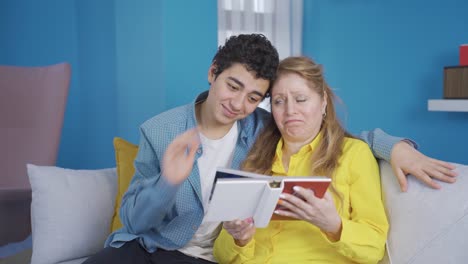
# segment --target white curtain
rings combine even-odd
[[[223,45],[225,41],[229,36],[244,33],[262,33],[268,38],[277,49],[279,53],[280,59],[294,55],[300,55],[302,50],[302,28],[303,6],[303,0],[218,0],[218,45]]]

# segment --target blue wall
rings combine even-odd
[[[215,1],[153,0],[130,1],[120,0],[1,0],[0,5],[0,64],[25,65],[43,65],[66,61],[72,64],[72,77],[59,156],[58,165],[71,168],[98,168],[115,166],[112,138],[117,135],[138,144],[138,126],[149,117],[175,106],[190,102],[196,94],[207,88],[207,71],[217,47],[217,14]],[[380,126],[391,134],[412,137],[420,143],[424,152],[437,158],[468,164],[467,145],[468,113],[427,112],[427,99],[442,97],[442,70],[445,65],[458,64],[458,44],[468,43],[468,2],[462,0],[368,1],[362,0],[344,1],[335,0],[329,1],[305,0],[304,53],[325,65],[328,80],[346,104],[348,115],[346,126],[353,132]]]
[[[62,138],[60,147],[59,160],[67,159],[66,166],[76,167],[84,163],[86,158],[85,151],[87,139],[84,134],[84,122],[86,118],[82,110],[86,95],[79,89],[80,85],[78,34],[78,24],[75,5],[75,1],[59,1],[9,0],[0,2],[0,64],[36,66],[53,64],[64,61],[71,63],[72,67],[72,76]],[[66,149],[66,155],[62,150]]]
[[[216,3],[209,1],[202,2],[194,1],[172,0],[154,1],[94,0],[2,0],[0,4],[0,64],[31,66],[52,64],[66,60],[72,64],[72,77],[57,165],[70,168],[99,168],[115,166],[115,159],[112,141],[114,136],[119,136],[138,144],[138,127],[145,119],[175,106],[191,102],[195,95],[207,88],[207,71],[217,47],[217,32]]]
[[[328,81],[345,103],[347,112],[346,125],[351,132],[380,127],[392,134],[414,138],[421,146],[421,151],[433,157],[468,165],[468,113],[444,112],[428,112],[427,107],[427,99],[441,99],[443,95],[443,66],[458,65],[458,49],[460,44],[468,43],[468,0],[420,0],[366,1],[362,0],[350,1],[316,1],[305,1],[304,30],[304,54],[309,55],[324,65]]]
[[[164,52],[162,48],[163,38],[162,12],[163,4],[159,1],[144,0],[137,3],[130,1],[117,1],[114,21],[116,36],[114,43],[116,47],[116,60],[117,76],[116,80],[117,100],[117,115],[118,129],[114,135],[122,137],[134,143],[138,143],[138,126],[147,119],[155,114],[163,111],[166,107],[164,98],[166,93],[163,69],[165,63],[163,57]]]
[[[110,166],[115,163],[113,153],[112,139],[117,133],[118,114],[117,102],[118,96],[116,84],[116,45],[114,1],[110,0],[94,1],[90,0],[68,1],[66,2],[75,2],[75,9],[78,56],[78,64],[74,67],[79,73],[79,85],[70,87],[83,96],[82,100],[78,107],[69,106],[68,110],[79,112],[78,120],[65,116],[65,123],[70,125],[64,129],[58,164],[65,167],[86,168],[95,168]],[[80,156],[78,162],[70,159],[70,155],[75,148]],[[75,98],[70,96],[68,102],[73,102]],[[75,74],[75,69],[71,74]]]

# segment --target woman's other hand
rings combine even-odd
[[[226,231],[234,238],[236,245],[242,247],[248,244],[252,239],[255,233],[256,227],[255,229],[253,218],[251,217],[244,220],[235,220],[227,222],[223,222],[223,226]]]

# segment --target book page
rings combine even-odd
[[[208,210],[205,216],[205,221],[230,221],[238,219],[243,220],[250,217],[253,217],[255,213],[265,187],[268,185],[268,181],[250,179],[246,180],[240,179],[218,179],[214,188],[212,196],[208,206]]]

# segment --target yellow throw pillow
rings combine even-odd
[[[114,213],[112,220],[111,230],[112,232],[122,227],[119,215],[119,211],[121,204],[122,198],[128,188],[135,171],[134,165],[134,161],[137,155],[138,150],[138,146],[127,141],[121,138],[116,137],[113,142],[115,151],[116,159],[117,175],[118,179],[117,182],[118,186]]]

